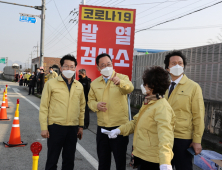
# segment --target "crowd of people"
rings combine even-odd
[[[165,57],[165,69],[158,66],[154,66],[145,70],[142,77],[143,83],[141,86],[141,90],[145,97],[142,107],[130,122],[129,119],[127,95],[133,92],[134,87],[128,76],[114,71],[111,57],[107,54],[103,53],[96,57],[96,66],[101,75],[92,82],[86,75],[86,70],[83,69],[79,70],[79,81],[73,78],[77,67],[77,62],[74,56],[70,55],[66,55],[60,60],[61,68],[60,66],[61,75],[55,78],[51,74],[52,80],[45,82],[40,105],[39,118],[41,130],[41,136],[47,139],[47,145],[48,149],[45,170],[56,170],[59,157],[62,150],[62,169],[67,170],[73,170],[77,139],[81,140],[83,136],[83,129],[89,127],[89,108],[97,114],[97,126],[96,143],[98,159],[98,170],[109,170],[111,166],[111,154],[113,154],[117,170],[126,170],[126,158],[127,146],[129,142],[129,135],[134,133],[133,142],[133,165],[140,170],[172,170],[173,168],[177,170],[193,170],[192,162],[193,156],[186,149],[192,148],[196,155],[202,151],[201,141],[204,130],[204,115],[205,113],[204,102],[201,89],[199,85],[187,77],[184,73],[187,64],[185,55],[180,51],[171,51]]]
[[[45,77],[44,69],[42,68],[37,68],[35,72],[30,73],[30,71],[26,72],[21,72],[21,73],[16,75],[15,80],[15,81],[20,83],[18,84],[21,86],[28,86],[29,88],[29,96],[30,94],[34,95],[34,90],[36,86],[37,90],[37,94],[42,94],[42,91],[44,87],[45,79],[46,77],[47,79],[48,80],[58,77],[58,75],[55,71],[54,72],[52,67],[49,68],[49,72]]]

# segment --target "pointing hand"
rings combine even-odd
[[[119,77],[116,76],[116,71],[114,75],[111,79],[110,78],[111,82],[112,80],[115,85],[119,85],[120,83],[120,81]]]

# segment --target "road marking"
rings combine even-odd
[[[2,93],[4,90],[4,88],[1,88]]]
[[[81,145],[77,142],[76,148],[83,156],[96,170],[98,170],[98,161],[85,150]],[[20,91],[16,88],[12,88],[16,94],[17,94],[22,98],[24,99],[32,105],[38,110],[39,110],[39,107],[35,104],[20,93],[17,91]]]
[[[21,91],[17,88],[11,88],[15,91],[19,92]]]

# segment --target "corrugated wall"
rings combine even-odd
[[[222,101],[222,75],[219,73],[222,73],[222,44],[220,43],[218,44],[210,45],[185,49],[181,50],[187,58],[187,66],[185,70],[185,74],[191,79],[196,82],[201,86],[203,93],[204,99],[218,101]],[[144,70],[149,67],[156,65],[160,66],[164,68],[164,61],[165,55],[169,52],[165,52],[161,53],[151,54],[146,55],[134,56],[133,67],[133,75],[132,79],[135,89],[140,89],[140,85],[142,84],[142,75]]]

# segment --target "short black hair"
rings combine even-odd
[[[69,54],[68,54],[64,56],[63,56],[61,60],[60,61],[60,65],[63,66],[64,62],[64,60],[69,60],[74,61],[76,67],[77,65],[77,61],[73,55]]]
[[[167,71],[161,67],[157,66],[153,66],[153,67],[148,68],[144,71],[143,76],[142,78],[144,83],[143,86],[148,85],[149,88],[153,89],[153,94],[155,94],[164,95],[166,91],[169,87],[170,83],[169,75]]]
[[[174,50],[170,52],[165,56],[164,65],[165,63],[165,69],[168,69],[169,65],[170,59],[172,56],[180,56],[183,60],[184,68],[185,68],[187,64],[185,55],[181,52],[183,51],[176,50]]]
[[[49,67],[49,69],[54,69],[51,67]]]
[[[99,59],[103,58],[104,57],[109,57],[111,61],[112,61],[112,60],[109,54],[105,53],[103,53],[99,55],[96,57],[96,64],[99,65]]]
[[[36,68],[39,69],[41,68]]]

